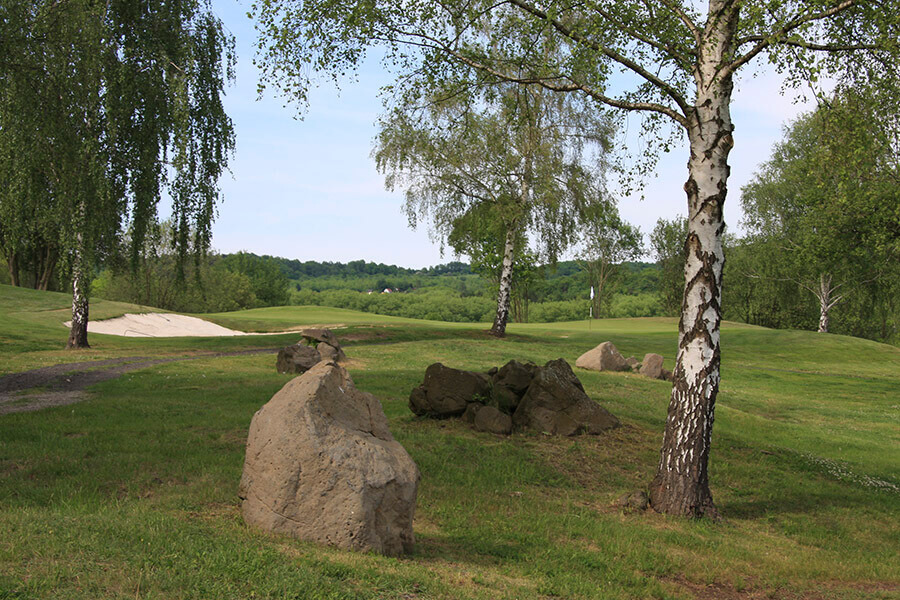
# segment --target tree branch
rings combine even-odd
[[[662,79],[651,73],[635,62],[613,50],[588,39],[556,19],[550,18],[545,11],[539,9],[524,0],[509,0],[509,2],[529,14],[549,23],[563,36],[581,45],[586,46],[600,53],[630,70],[664,92],[678,105],[684,115],[689,114],[690,108],[688,103],[681,93]],[[671,116],[675,111],[669,110],[663,113]],[[682,119],[677,121],[686,127],[686,120]]]
[[[657,112],[670,117],[686,129],[688,125],[686,117],[670,107],[650,102],[635,102],[609,97],[592,87],[585,84],[576,83],[566,76],[559,75],[554,78],[526,78],[510,75],[497,70],[473,59],[452,50],[447,52],[456,59],[473,68],[481,70],[505,81],[522,84],[535,84],[555,92],[565,92],[580,91],[584,93],[598,101],[613,107],[631,111],[644,111]],[[572,83],[563,84],[554,82],[566,79]]]
[[[790,41],[785,39],[789,34],[803,25],[828,18],[840,13],[856,5],[859,0],[841,0],[838,4],[824,11],[803,16],[799,14],[790,19],[778,30],[767,36],[757,35],[750,38],[742,38],[736,45],[737,49],[741,44],[756,41],[756,45],[745,54],[738,57],[723,70],[722,76],[727,76],[732,74],[768,47],[781,44],[786,44]]]

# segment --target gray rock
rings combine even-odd
[[[511,360],[497,371],[492,378],[492,404],[502,412],[509,414],[513,413],[527,390],[538,368],[534,363],[521,363],[515,360]]]
[[[519,394],[510,388],[496,384],[492,387],[491,394],[491,404],[506,414],[510,414],[514,413],[524,394]]]
[[[374,396],[357,390],[345,369],[332,363],[322,362],[303,375],[290,381],[254,415],[250,427],[243,473],[239,490],[245,522],[265,530],[347,549],[395,555],[411,550],[414,542],[412,525],[419,477],[418,468],[403,447],[392,437],[380,403]]]
[[[649,506],[649,497],[647,493],[639,490],[621,496],[615,503],[618,506],[627,511],[645,511]]]
[[[491,384],[489,376],[485,374],[446,367],[440,363],[435,363],[427,367],[422,387],[424,399],[417,397],[415,403],[411,394],[410,409],[417,415],[425,415],[442,418],[462,415],[470,402],[489,400],[491,393]],[[413,394],[419,394],[414,389]]]
[[[620,425],[618,419],[587,396],[581,383],[574,374],[566,361],[562,358],[549,362],[543,367],[539,369],[513,416],[514,427],[525,429],[532,429],[553,434],[570,436],[583,433],[597,434]]]
[[[636,372],[641,368],[641,363],[634,357],[629,357],[625,359],[625,361],[631,371]]]
[[[331,330],[322,328],[315,328],[311,329],[306,329],[301,331],[300,334],[303,340],[306,340],[308,344],[313,345],[323,342],[328,344],[335,348],[340,348],[340,344],[336,336]]]
[[[524,363],[515,360],[511,360],[497,371],[493,378],[493,384],[504,386],[521,395],[524,395],[531,383],[538,369],[537,365],[530,362]]]
[[[611,342],[604,342],[580,356],[576,362],[576,366],[585,369],[599,371],[625,371],[629,368],[625,360],[616,348]]]
[[[320,362],[321,356],[316,348],[297,343],[293,345],[284,347],[279,352],[276,361],[276,368],[279,373],[303,373],[310,369],[315,365]]]
[[[462,416],[462,420],[470,424],[474,424],[477,414],[485,405],[475,402],[471,402],[473,403],[469,403]]]
[[[323,360],[326,360],[336,362],[344,361],[346,359],[346,355],[340,347],[335,347],[325,342],[320,342],[316,347]]]
[[[428,412],[428,404],[424,386],[420,385],[413,389],[410,395],[409,402],[410,409],[414,414],[422,416]]]
[[[474,419],[474,426],[476,430],[498,434],[510,434],[513,426],[512,419],[509,415],[504,413],[492,406],[484,406],[477,410]]]
[[[657,379],[664,379],[663,370],[663,358],[661,355],[653,353],[647,353],[644,357],[640,371],[640,374],[647,377]]]

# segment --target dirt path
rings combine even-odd
[[[131,357],[94,361],[61,364],[0,377],[0,415],[12,413],[36,411],[47,407],[68,405],[87,399],[86,387],[116,378],[126,373],[160,364],[221,357],[270,353],[276,353],[278,349],[253,349],[239,351],[167,358]]]

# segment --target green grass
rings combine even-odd
[[[695,522],[653,514],[624,514],[611,504],[618,496],[647,484],[655,468],[669,393],[669,385],[629,374],[577,372],[589,394],[622,419],[624,426],[607,436],[564,439],[522,433],[506,438],[477,433],[459,421],[417,420],[406,407],[407,396],[431,362],[482,370],[514,358],[542,362],[561,356],[570,361],[600,342],[611,339],[626,355],[658,351],[672,368],[677,324],[672,319],[642,319],[510,326],[507,340],[490,339],[483,326],[424,322],[318,307],[283,307],[206,316],[220,324],[247,330],[277,331],[312,324],[340,325],[355,384],[380,398],[395,434],[423,471],[415,523],[417,546],[413,555],[399,559],[349,553],[259,532],[243,525],[236,495],[249,419],[290,377],[275,373],[271,355],[231,356],[157,365],[96,386],[85,402],[38,412],[0,416],[0,598],[394,598],[398,599],[465,598],[814,598],[819,599],[900,598],[900,492],[888,487],[900,485],[900,349],[863,340],[726,323],[723,328],[723,373],[710,466],[713,495],[725,518],[721,523]],[[66,296],[0,286],[0,372],[13,372],[63,362],[122,356],[170,356],[276,346],[296,340],[296,334],[226,338],[142,339],[92,335],[90,351],[64,352],[68,303]],[[96,301],[91,315],[115,316],[139,307]]]

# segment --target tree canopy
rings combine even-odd
[[[478,88],[441,90],[417,103],[408,97],[382,120],[375,153],[377,167],[386,174],[387,187],[403,186],[406,190],[406,211],[413,227],[421,216],[432,219],[432,231],[442,243],[450,242],[456,252],[468,254],[486,265],[494,253],[500,257],[498,303],[492,333],[503,336],[509,311],[515,263],[529,252],[529,232],[535,235],[534,255],[551,263],[576,239],[578,226],[600,217],[612,205],[604,193],[605,157],[612,126],[588,110],[572,95],[552,95],[541,87],[482,81]]]
[[[156,206],[165,190],[172,197],[176,246],[182,259],[189,245],[202,250],[208,246],[218,193],[217,181],[235,144],[232,125],[220,101],[226,80],[233,75],[233,43],[206,3],[190,0],[136,3],[125,0],[97,3],[81,0],[60,3],[40,0],[4,1],[0,21],[0,135],[0,211],[3,215],[2,245],[8,259],[51,243],[73,280],[73,324],[70,345],[86,345],[88,271],[118,249],[117,236],[126,224],[130,227],[134,262],[156,215]]]
[[[800,117],[786,129],[784,140],[775,146],[771,157],[742,190],[741,200],[749,235],[745,243],[753,246],[756,260],[745,262],[741,275],[756,281],[767,279],[790,281],[815,297],[819,310],[818,331],[828,332],[830,311],[865,290],[888,295],[898,275],[896,267],[900,256],[900,167],[896,151],[898,138],[888,125],[898,119],[897,107],[873,97],[870,90],[852,88],[840,91],[813,111]]]

